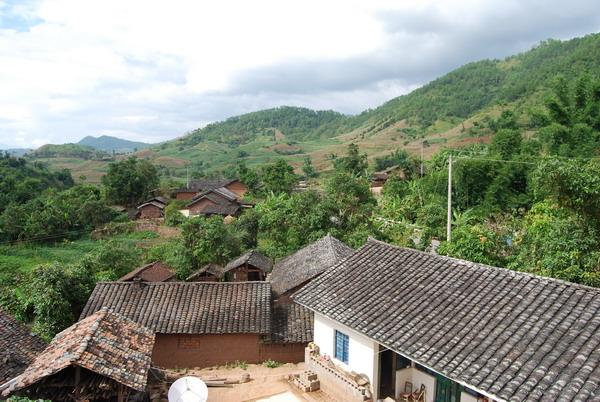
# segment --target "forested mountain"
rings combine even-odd
[[[123,153],[134,152],[152,146],[149,144],[142,142],[131,141],[111,136],[104,135],[99,137],[89,136],[85,137],[78,142],[79,145],[88,146],[98,150],[110,153],[114,152],[117,153]]]
[[[298,169],[306,157],[312,158],[316,170],[331,170],[333,158],[344,151],[349,143],[354,142],[367,152],[371,160],[385,155],[396,149],[405,149],[410,153],[419,153],[425,139],[425,156],[429,157],[442,148],[455,148],[474,143],[489,143],[493,134],[488,123],[498,117],[503,110],[510,110],[522,126],[531,124],[548,93],[554,79],[563,74],[568,85],[582,74],[600,75],[600,33],[566,41],[546,40],[529,51],[500,60],[486,60],[470,63],[447,74],[406,95],[395,98],[376,108],[353,116],[348,116],[332,111],[315,111],[303,108],[286,106],[240,115],[193,131],[182,137],[139,151],[139,156],[150,160],[158,166],[162,175],[173,177],[185,177],[189,169],[191,174],[199,176],[220,174],[232,171],[241,159],[249,166],[257,166],[282,156]],[[76,165],[67,165],[74,168],[74,176],[79,177]],[[86,166],[85,176],[91,176],[90,168]],[[106,169],[101,166],[94,166],[95,171]],[[57,166],[64,167],[65,163],[57,162]]]

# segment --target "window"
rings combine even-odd
[[[336,330],[335,333],[335,358],[343,362],[344,363],[348,364],[349,359],[349,339],[348,335],[343,334],[343,333]]]

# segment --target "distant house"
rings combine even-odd
[[[267,275],[271,270],[273,265],[272,261],[257,250],[250,250],[227,264],[223,269],[223,274],[227,281],[239,282],[246,281],[264,281]]]
[[[23,373],[5,385],[1,396],[20,396],[33,400],[72,401],[117,401],[134,400],[135,396],[140,397],[145,393],[154,340],[154,333],[129,319],[102,308],[56,335],[48,347],[36,357]]]
[[[154,262],[147,264],[132,271],[120,278],[119,281],[133,281],[138,280],[146,282],[166,282],[176,280],[176,273],[171,267],[159,261],[154,261]]]
[[[396,175],[402,179],[405,179],[406,177],[404,170],[399,166],[395,165],[380,171],[374,172],[371,176],[371,188],[379,188],[384,186],[388,179],[394,175]]]
[[[164,210],[169,201],[163,197],[154,197],[137,206],[137,210],[136,217],[140,219],[153,219],[160,218],[164,217]]]
[[[25,369],[46,346],[44,342],[24,325],[20,323],[14,318],[0,309],[0,385],[22,373]]]
[[[279,261],[274,266],[270,278],[274,294],[279,298],[288,297],[311,280],[321,274],[327,269],[335,265],[355,251],[336,238],[328,234],[328,235]]]
[[[296,333],[307,329],[313,315],[284,310],[273,315],[271,289],[269,282],[179,282],[157,283],[106,282],[97,284],[81,315],[82,320],[105,306],[155,331],[156,337],[152,357],[153,364],[163,367],[172,368],[206,367],[240,361],[257,363],[270,359],[282,362],[299,362],[303,360],[305,340],[312,340],[312,332]],[[298,323],[299,319],[304,320],[304,324]]]
[[[242,208],[250,206],[242,201],[238,195],[223,187],[219,188],[208,190],[195,195],[186,207],[190,216],[197,215],[202,215],[209,216],[213,215],[230,216],[237,216],[240,212]]]
[[[186,187],[178,189],[174,191],[176,200],[190,200],[195,196],[200,193],[220,188],[224,188],[234,193],[238,197],[242,197],[247,193],[248,189],[246,185],[237,179],[203,179],[199,180],[192,180]]]
[[[193,273],[185,280],[188,282],[215,282],[220,281],[223,275],[223,267],[217,264],[209,263]]]
[[[307,348],[306,367],[318,374],[322,390],[335,393],[347,401],[377,400],[387,397],[398,398],[406,391],[416,391],[426,401],[590,401],[600,399],[600,289],[589,287],[394,246],[370,239],[362,248],[309,283],[294,296],[295,301],[314,312],[314,348]]]

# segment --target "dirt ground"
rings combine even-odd
[[[230,387],[209,387],[208,402],[334,402],[325,395],[319,391],[308,394],[300,391],[287,382],[287,375],[303,372],[304,368],[304,363],[295,364],[289,363],[276,368],[269,368],[262,365],[249,364],[245,369],[239,367],[233,368],[224,367],[190,370],[178,374],[182,376],[187,375],[196,376],[204,380],[221,378],[238,379],[244,374],[250,374],[250,381],[242,384],[235,384]]]

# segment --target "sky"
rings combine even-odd
[[[505,57],[528,49],[545,39],[566,39],[600,31],[600,16],[596,0],[299,0],[231,0],[213,1],[183,0],[158,1],[150,0],[0,0],[0,148],[16,147],[33,148],[49,143],[77,142],[86,135],[111,135],[136,141],[157,142],[175,138],[208,123],[244,113],[284,105],[334,110],[353,115],[410,91],[470,61]]]

